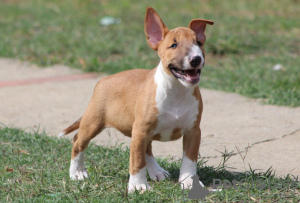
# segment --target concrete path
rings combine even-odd
[[[265,171],[271,166],[280,177],[289,173],[300,176],[300,108],[292,108],[267,105],[262,105],[258,100],[250,99],[236,94],[200,88],[204,102],[204,111],[201,125],[202,133],[202,143],[200,149],[201,156],[207,160],[207,165],[218,166],[222,159],[221,155],[225,150],[235,153],[226,164],[234,171],[242,171],[249,170],[248,163],[254,169]],[[8,59],[0,59],[0,122],[9,126],[23,128],[30,130],[44,129],[50,135],[56,135],[62,130],[81,117],[90,100],[95,84],[105,75],[88,74],[60,65],[47,68],[40,68],[25,62]],[[182,154],[181,139],[173,142],[154,142],[154,151],[155,156],[173,156],[178,159]],[[96,143],[104,145],[113,145],[123,143],[129,147],[130,139],[113,129],[106,129],[94,139]],[[246,152],[246,158],[242,159]],[[73,137],[74,133],[68,136]],[[249,146],[248,150],[244,149]]]

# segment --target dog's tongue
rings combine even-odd
[[[198,77],[197,70],[196,69],[192,69],[190,70],[186,70],[185,73],[186,75],[186,79],[193,81],[194,80],[198,80],[199,76]]]

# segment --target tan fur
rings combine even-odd
[[[201,134],[200,125],[201,117],[203,109],[203,105],[202,98],[200,93],[199,88],[195,88],[194,93],[193,95],[196,97],[199,102],[199,106],[198,107],[199,113],[197,117],[197,120],[195,121],[194,128],[192,129],[184,136],[183,141],[183,150],[186,154],[185,155],[190,159],[193,161],[197,161],[200,144],[201,138]]]
[[[146,154],[150,155],[148,156],[153,156],[152,149],[152,141],[148,142],[148,143],[146,151]]]
[[[74,132],[73,131],[78,129],[80,124],[81,118],[79,119],[67,128],[63,130],[64,134],[69,134],[70,132]]]
[[[152,140],[155,140],[160,141],[161,140],[161,136],[158,132],[158,134],[155,134],[152,138]]]
[[[66,129],[64,130],[65,134],[79,128],[78,134],[75,136],[73,145],[71,158],[73,159],[81,152],[85,150],[92,138],[93,138],[106,127],[113,127],[117,129],[127,136],[132,137],[130,149],[130,174],[133,175],[138,173],[140,169],[146,166],[145,153],[153,157],[151,144],[153,140],[160,140],[162,135],[158,134],[152,135],[150,132],[157,126],[158,122],[157,116],[159,112],[156,106],[156,86],[154,79],[156,68],[149,70],[136,69],[122,72],[101,79],[96,86],[90,102],[82,118]],[[194,31],[188,28],[180,27],[169,31],[153,8],[148,8],[145,20],[145,31],[148,43],[152,49],[157,50],[165,71],[168,75],[172,75],[167,64],[172,62],[179,67],[183,62],[181,58],[187,54],[191,46],[196,43],[198,37]],[[194,95],[199,103],[199,113],[192,129],[184,135],[183,142],[183,148],[187,157],[194,161],[198,160],[197,159],[201,136],[200,123],[203,105],[200,92],[198,86],[194,88]],[[159,22],[160,30],[162,30],[162,40],[156,45],[148,31],[152,28],[148,25],[154,15],[155,20]],[[182,136],[180,128],[174,128],[170,140],[174,140],[178,139]],[[178,44],[178,49],[175,51],[168,48],[175,40]],[[205,40],[201,39],[204,45]],[[203,46],[201,49],[204,55]],[[191,21],[190,25],[195,25]]]
[[[182,130],[181,128],[175,128],[173,131],[173,132],[171,136],[171,140],[170,138],[171,141],[176,140],[182,137],[181,129]]]

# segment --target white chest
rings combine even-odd
[[[155,82],[157,86],[156,93],[156,106],[158,110],[158,114],[157,116],[158,122],[156,127],[153,132],[155,134],[160,134],[160,141],[169,141],[174,131],[179,129],[182,135],[193,127],[199,113],[198,106],[199,102],[193,94],[195,88],[187,88],[183,86],[176,81],[169,81],[165,78],[163,78],[160,74],[158,69],[155,78]],[[178,83],[172,84],[172,83],[176,82]]]

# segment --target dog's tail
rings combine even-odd
[[[80,125],[81,119],[81,118],[79,119],[67,128],[62,131],[58,136],[59,137],[61,137],[70,133],[73,132],[73,131],[78,129]]]

